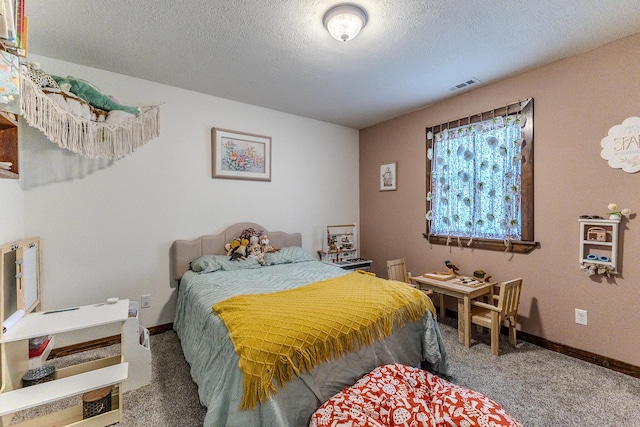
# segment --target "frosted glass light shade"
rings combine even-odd
[[[367,22],[367,16],[365,11],[359,7],[354,5],[340,5],[331,9],[325,14],[324,21],[324,25],[332,36],[337,40],[346,42],[356,37]]]

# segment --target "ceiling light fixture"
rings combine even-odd
[[[324,17],[324,25],[328,31],[336,40],[345,42],[351,40],[356,37],[367,22],[367,15],[365,11],[358,6],[349,4],[342,4],[334,7],[327,12]]]

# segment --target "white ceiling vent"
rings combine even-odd
[[[480,82],[477,78],[473,77],[468,80],[451,87],[448,89],[450,92],[454,92],[468,87],[472,85],[474,85]]]

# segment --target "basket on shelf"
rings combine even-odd
[[[54,379],[55,370],[55,366],[43,366],[37,368],[31,369],[24,374],[22,378],[22,383],[23,387],[26,387],[50,381]]]
[[[113,386],[108,386],[82,394],[83,408],[83,419],[89,418],[111,411],[112,407],[111,402],[112,402],[111,395]]]

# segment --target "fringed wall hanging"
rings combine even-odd
[[[32,63],[24,63],[21,69],[21,113],[29,125],[42,131],[47,138],[61,147],[93,159],[97,158],[115,160],[130,154],[135,150],[159,135],[159,106],[135,107],[127,107],[118,103],[87,82],[69,77],[64,78],[48,75]]]

